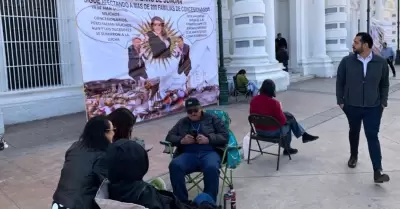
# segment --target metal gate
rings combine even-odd
[[[10,91],[25,90],[39,88],[46,88],[66,85],[63,78],[72,69],[68,68],[70,59],[62,58],[60,48],[68,45],[69,40],[65,39],[68,29],[68,15],[64,18],[62,13],[68,13],[58,4],[59,0],[0,0],[0,15],[1,19],[0,28],[0,50],[3,46],[3,55],[0,59],[4,59],[0,68],[0,73],[4,73],[3,78],[7,81],[7,85],[3,87],[5,91]],[[64,38],[64,40],[60,40],[60,36]],[[68,70],[62,69],[67,66]],[[74,1],[68,0],[72,3]]]

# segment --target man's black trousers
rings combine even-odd
[[[358,156],[359,139],[360,137],[361,123],[363,123],[364,129],[368,144],[369,152],[373,167],[374,171],[380,170],[382,169],[381,158],[382,160],[380,144],[378,136],[383,109],[383,106],[371,107],[357,107],[345,105],[343,109],[347,117],[349,124],[349,133],[350,151],[352,156]]]

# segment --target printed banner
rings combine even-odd
[[[197,97],[203,106],[216,103],[219,94],[216,33],[215,0],[74,0],[82,65],[82,69],[86,100],[86,107],[88,118],[103,114],[108,114],[116,108],[123,107],[130,109],[137,118],[138,122],[163,116],[183,109],[184,100],[188,97]]]
[[[369,33],[373,39],[373,47],[372,49],[374,53],[380,55],[383,46],[384,40],[384,30],[382,24],[378,23],[380,22],[374,18],[371,18],[371,24]]]

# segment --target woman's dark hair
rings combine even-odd
[[[264,80],[259,91],[261,92],[259,93],[265,95],[269,97],[276,97],[276,87],[274,81],[270,79],[265,79],[267,80]]]
[[[238,71],[237,75],[244,74],[246,74],[246,70],[242,69]]]
[[[136,118],[132,113],[131,111],[125,108],[119,108],[109,114],[108,118],[112,123],[115,129],[115,133],[113,141],[115,141],[121,139],[129,139],[134,125],[136,122]]]
[[[153,27],[155,21],[159,21],[161,23],[162,27],[161,35],[165,38],[167,38],[167,33],[165,28],[165,24],[164,20],[161,17],[155,16],[151,19],[151,26]],[[152,30],[153,32],[153,28],[151,28]]]
[[[111,131],[110,128],[110,122],[106,116],[96,116],[89,119],[84,128],[83,132],[80,137],[79,141],[81,142],[81,145],[87,148],[98,150],[106,150],[108,146],[110,143],[108,139],[106,138],[105,133],[109,131]]]
[[[125,139],[121,139],[112,144],[107,151],[107,155],[106,156],[108,164],[108,178],[111,182],[110,189],[115,190],[123,190],[127,187],[130,187],[132,182],[139,181],[143,181],[143,178],[148,171],[149,167],[149,160],[148,155],[144,148],[140,145],[134,141],[129,140]]]

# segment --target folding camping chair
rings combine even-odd
[[[222,181],[222,185],[219,191],[220,198],[217,204],[221,204],[224,192],[225,185],[232,189],[233,185],[232,172],[234,168],[228,165],[227,160],[229,152],[237,151],[242,148],[236,143],[230,143],[225,147],[223,155],[221,160],[220,177]],[[199,191],[203,191],[199,184],[203,180],[203,176],[202,172],[197,174],[190,174],[186,175],[186,182],[193,185],[187,189],[189,191],[196,187]],[[226,127],[229,129],[229,123],[230,125],[231,120],[226,112],[221,110],[207,110],[206,112],[214,115],[224,121]],[[165,146],[165,148],[163,152],[170,155],[171,160],[176,157],[175,153],[176,149],[170,142],[166,141],[162,141],[159,143]],[[234,134],[233,133],[229,130],[230,134]]]
[[[233,80],[234,86],[233,96],[235,97],[236,101],[237,102],[238,102],[238,98],[239,96],[243,96],[247,99],[252,96],[252,92],[251,91],[246,88],[248,87],[239,88],[237,84],[237,77],[235,76],[233,76]]]
[[[249,165],[250,161],[250,152],[253,151],[258,152],[262,154],[267,154],[277,156],[277,167],[276,169],[278,172],[279,168],[280,159],[281,151],[281,145],[285,146],[285,149],[288,149],[288,145],[286,142],[286,133],[284,133],[282,128],[283,128],[278,121],[274,118],[270,116],[254,114],[250,114],[248,118],[249,123],[251,128],[250,132],[249,149],[247,162]],[[256,126],[272,126],[279,127],[280,133],[280,135],[276,137],[270,137],[261,135],[256,132]],[[260,145],[259,141],[272,143],[274,144],[278,144],[278,153],[272,153],[263,151],[263,150]],[[256,140],[259,149],[258,150],[254,149],[251,148],[251,144],[252,140]],[[291,161],[291,156],[289,152],[289,158]],[[290,134],[292,133],[287,133]]]

